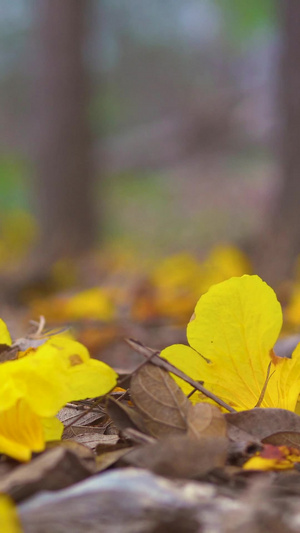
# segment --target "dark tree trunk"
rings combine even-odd
[[[281,112],[282,127],[279,142],[280,170],[282,179],[270,225],[262,239],[257,254],[256,270],[268,281],[274,285],[283,280],[292,277],[296,257],[300,252],[300,33],[299,29],[300,11],[300,0],[281,0],[280,5],[281,9],[280,16],[283,26],[282,47],[282,55],[279,73],[279,108]]]
[[[55,255],[81,252],[92,246],[95,242],[96,226],[94,211],[94,189],[93,171],[91,163],[91,141],[88,123],[88,112],[87,108],[89,93],[88,80],[83,55],[86,36],[87,8],[91,5],[89,0],[44,0],[36,2],[38,29],[37,49],[38,63],[37,67],[38,77],[36,85],[37,152],[37,197],[44,247]]]

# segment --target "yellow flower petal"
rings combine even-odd
[[[22,533],[22,530],[15,505],[11,498],[4,494],[0,494],[0,529],[1,533]]]
[[[161,356],[167,360],[173,365],[196,381],[202,381],[205,374],[207,364],[203,358],[194,350],[186,345],[173,345],[161,351]],[[172,374],[171,374],[186,395],[190,394],[194,388],[183,380]],[[199,392],[195,392],[191,397],[191,401],[195,403],[199,401],[203,401],[203,397]]]
[[[234,276],[241,276],[244,274],[249,274],[252,270],[248,259],[243,252],[242,252],[237,248],[231,245],[226,245],[219,245],[213,248],[202,265],[202,274],[200,280],[201,293],[205,293],[213,284],[217,284]]]
[[[203,381],[205,387],[237,410],[253,408],[257,403],[265,386],[269,368],[269,380],[261,403],[261,407],[277,407],[295,410],[300,390],[300,344],[294,352],[292,358],[279,358],[272,356],[272,349],[279,334],[282,323],[282,313],[280,305],[273,290],[257,276],[245,275],[239,278],[233,278],[214,286],[200,298],[195,310],[195,315],[187,327],[187,334],[191,347],[176,345],[166,348],[161,355],[194,379]],[[192,388],[175,378],[187,394]],[[192,397],[193,401],[203,401],[202,395],[196,394]]]
[[[287,459],[283,459],[279,461],[278,459],[271,459],[258,456],[253,456],[243,465],[243,469],[248,470],[260,470],[264,471],[275,470],[285,470],[294,468],[294,463]]]
[[[70,401],[84,399],[90,397],[100,396],[106,393],[116,385],[117,374],[109,366],[102,362],[90,358],[88,352],[84,346],[77,342],[65,338],[58,337],[49,341],[27,356],[15,361],[9,361],[0,365],[0,405],[2,410],[12,407],[18,399],[25,398],[32,410],[41,417],[51,417],[56,415],[60,408]]]
[[[39,452],[45,450],[45,442],[42,424],[40,419],[30,408],[25,400],[20,400],[12,407],[5,411],[0,411],[0,453],[3,453],[20,461],[28,461],[31,457],[32,451]]]
[[[110,321],[115,317],[115,308],[111,296],[102,288],[96,287],[78,293],[68,299],[65,304],[65,316],[70,319],[71,318],[75,320],[84,318],[88,318],[97,320]]]
[[[290,469],[294,468],[295,464],[300,463],[300,453],[298,449],[290,447],[284,445],[280,446],[276,446],[265,444],[261,452],[258,452],[246,462],[243,466],[244,469],[249,470],[283,470]]]
[[[206,387],[226,401],[233,400],[237,407],[250,408],[255,406],[259,398],[267,377],[268,366],[270,362],[270,352],[278,337],[282,323],[282,314],[281,307],[273,290],[257,276],[245,275],[239,278],[233,278],[214,286],[204,295],[200,299],[195,310],[195,318],[188,324],[187,335],[190,345],[203,356],[211,361],[205,368],[204,383]],[[262,406],[267,406],[271,401],[268,385]]]
[[[292,292],[289,303],[285,309],[285,318],[287,322],[294,326],[295,326],[299,325],[300,321],[300,284],[299,282],[295,284],[294,283]]]
[[[298,344],[293,353],[291,358],[279,357],[275,358],[276,364],[271,367],[275,370],[274,374],[269,381],[267,389],[270,397],[273,398],[274,403],[272,406],[295,411],[297,406],[297,403],[300,392],[300,344]],[[275,398],[277,398],[277,404],[275,404]]]
[[[50,417],[52,418],[44,418],[41,420],[44,434],[45,442],[60,440],[62,436],[64,428],[64,426],[62,422],[55,417]]]
[[[0,344],[4,344],[10,346],[12,343],[11,338],[9,332],[5,323],[1,318],[0,321]]]

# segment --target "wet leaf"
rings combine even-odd
[[[152,436],[161,437],[172,434],[178,434],[187,432],[187,418],[190,402],[169,374],[165,370],[150,364],[145,364],[133,377],[131,383],[131,396],[134,403],[144,418],[145,427]]]
[[[224,466],[227,458],[227,439],[221,438],[209,438],[201,440],[197,440],[186,435],[169,435],[155,443],[135,448],[123,457],[123,461],[128,464],[148,469],[157,474],[170,477],[183,478],[198,478],[203,476],[215,468]]]
[[[300,416],[288,410],[272,408],[255,408],[250,410],[236,413],[229,413],[224,415],[228,423],[228,431],[229,439],[231,436],[231,426],[236,427],[261,440],[274,434],[280,432],[300,432]]]
[[[199,403],[195,405],[190,404],[187,417],[188,431],[188,435],[195,438],[210,437],[225,437],[227,429],[227,422],[222,412],[216,407],[207,403]]]

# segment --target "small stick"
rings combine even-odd
[[[140,342],[133,339],[125,339],[128,345],[132,347],[134,350],[142,355],[146,358],[148,362],[162,368],[171,373],[182,379],[188,383],[193,387],[211,399],[219,405],[224,408],[228,411],[232,413],[237,411],[207,389],[174,366],[165,359],[159,355],[161,353],[145,346]]]
[[[272,362],[270,361],[269,365],[268,366],[266,379],[264,385],[257,403],[254,407],[254,408],[258,408],[260,407],[262,403],[266,392],[267,386],[271,377],[272,377],[275,372],[275,370],[273,371],[271,375],[270,376],[270,371]]]

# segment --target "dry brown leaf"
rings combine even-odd
[[[250,448],[254,446],[255,448],[261,446],[261,440],[258,438],[243,430],[238,427],[228,423],[227,428],[227,436],[231,443],[232,450],[239,451],[239,452],[246,451],[250,446]]]
[[[169,374],[163,369],[150,364],[146,364],[132,377],[131,384],[131,396],[134,403],[143,417],[145,426],[148,431],[151,435],[159,438],[171,434],[181,434],[187,432],[187,418],[190,402]]]
[[[58,446],[45,452],[34,459],[30,463],[20,465],[10,473],[2,477],[0,483],[0,491],[9,495],[16,501],[22,500],[42,490],[58,490],[62,488],[67,487],[79,481],[84,479],[94,473],[97,468],[91,451],[89,462],[82,458],[79,453],[75,452],[75,448],[72,450],[68,449],[63,446]],[[88,454],[88,450],[84,453]]]
[[[143,433],[135,429],[131,428],[128,428],[122,432],[122,436],[128,439],[134,443],[137,444],[150,444],[156,442],[156,439],[148,434]]]
[[[118,428],[123,431],[129,428],[137,429],[147,434],[147,429],[145,425],[144,420],[142,416],[137,410],[130,407],[121,401],[117,401],[110,396],[107,399],[106,406],[106,410],[108,414]]]
[[[18,350],[19,352],[18,347],[15,347],[9,346],[5,344],[0,344],[0,363],[2,363],[8,361],[13,360],[17,358]]]
[[[63,435],[63,439],[72,439],[78,435],[89,434],[97,435],[101,435],[105,433],[105,426],[100,427],[96,426],[74,425],[69,427],[64,431]]]
[[[224,415],[228,424],[228,435],[231,439],[231,433],[236,432],[235,426],[252,436],[262,440],[276,433],[291,432],[300,432],[300,416],[288,410],[272,408],[255,408],[250,410],[237,413],[229,413]]]
[[[170,477],[183,478],[198,478],[203,476],[215,468],[224,466],[227,458],[227,452],[228,446],[227,439],[223,438],[209,438],[201,440],[197,440],[186,435],[171,435],[152,444],[141,446],[135,448],[123,457],[122,462],[135,466],[148,469],[157,474]]]
[[[222,412],[215,406],[203,402],[195,405],[190,404],[187,417],[188,435],[195,438],[210,437],[225,437],[227,432],[227,425],[226,420]]]
[[[72,439],[73,441],[82,444],[92,450],[95,451],[98,445],[103,443],[104,444],[108,444],[115,445],[119,439],[119,435],[103,435],[102,433],[96,432],[87,432],[76,435]]]
[[[300,449],[300,432],[277,432],[263,439],[263,443],[272,444],[276,446],[278,446],[283,445]]]
[[[132,449],[131,447],[126,447],[128,448],[114,449],[113,451],[102,453],[101,455],[97,455],[96,460],[96,465],[97,472],[100,472],[105,470],[110,467],[116,463],[129,452],[133,450]]]
[[[80,426],[92,424],[101,420],[105,417],[105,413],[103,413],[97,409],[89,410],[91,409],[86,409],[86,412],[78,406],[78,408],[74,407],[69,407],[67,406],[62,409],[58,413],[57,417],[64,425],[68,425],[74,421],[75,423],[81,413],[83,415],[80,419]]]

